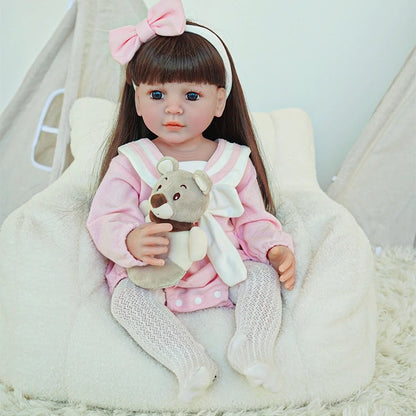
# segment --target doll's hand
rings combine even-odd
[[[295,282],[295,258],[293,253],[288,247],[284,246],[274,246],[268,251],[267,256],[271,264],[276,270],[280,276],[279,280],[283,283],[286,289],[291,290],[293,289]]]
[[[145,223],[134,229],[127,235],[126,244],[129,251],[135,258],[144,262],[150,265],[160,266],[164,266],[164,260],[156,257],[157,256],[165,253],[168,251],[169,239],[162,235],[172,230],[172,225],[168,223],[162,223],[158,224],[152,223]]]

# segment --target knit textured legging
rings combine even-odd
[[[217,373],[216,365],[203,348],[193,337],[180,320],[158,298],[159,292],[143,289],[135,285],[129,279],[123,279],[115,289],[112,297],[111,310],[114,317],[146,352],[174,373],[179,381],[179,396],[187,402],[200,394],[212,383]],[[228,349],[228,360],[234,369],[247,377],[254,384],[274,390],[270,385],[274,368],[273,352],[281,321],[281,301],[279,281],[276,273],[271,266],[250,261],[246,261],[248,275],[246,280],[230,290],[232,300],[236,302],[236,330]]]
[[[279,279],[276,271],[270,265],[249,261],[245,261],[248,273],[247,279],[230,290],[231,298],[236,305],[235,311],[236,331],[229,344],[227,356],[232,367],[241,374],[245,375],[251,384],[260,385],[271,391],[276,391],[278,387],[274,356],[274,346],[280,329],[282,312],[282,304]]]

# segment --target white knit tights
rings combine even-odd
[[[178,379],[179,385],[179,397],[184,401],[189,402],[204,392],[215,379],[217,372],[217,367],[201,345],[197,343],[184,325],[171,311],[158,300],[155,292],[141,288],[135,285],[128,279],[124,279],[117,286],[112,296],[111,309],[113,316],[127,331],[138,344],[150,355],[174,373]]]
[[[231,289],[231,297],[237,299],[235,312],[236,324],[236,331],[229,344],[227,356],[232,367],[238,372],[246,376],[250,383],[257,386],[262,386],[271,391],[277,391],[278,383],[276,376],[276,369],[274,357],[274,346],[280,329],[282,304],[280,290],[280,285],[276,271],[269,265],[250,261],[246,261],[248,276],[246,280]]]
[[[127,279],[123,279],[114,290],[111,303],[111,310],[114,317],[146,352],[175,374],[179,383],[179,397],[185,401],[190,401],[204,392],[216,378],[217,367],[201,345],[197,343],[182,322],[159,300],[156,292],[140,288]],[[277,385],[273,352],[281,321],[281,304],[280,287],[277,274],[271,266],[255,262],[247,261],[248,278],[230,290],[232,301],[236,300],[236,331],[229,345],[227,354],[229,362],[234,369],[245,376],[254,385],[260,385],[272,391],[276,391]]]

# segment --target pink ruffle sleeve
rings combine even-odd
[[[255,169],[250,159],[242,179],[236,189],[244,208],[244,212],[240,217],[232,219],[238,241],[245,254],[250,258],[264,263],[268,263],[267,254],[268,250],[274,246],[279,245],[286,246],[294,251],[293,241],[290,235],[284,232],[278,219],[266,211],[264,205],[260,189],[257,181],[257,177]]]
[[[87,228],[98,250],[107,258],[118,265],[126,268],[144,264],[142,262],[134,258],[128,250],[126,244],[126,240],[128,233],[141,224],[145,222],[144,217],[139,208],[139,199],[141,183],[137,175],[134,171],[127,168],[131,165],[122,163],[124,156],[118,156],[112,160],[107,172],[100,185],[93,200],[87,222]]]

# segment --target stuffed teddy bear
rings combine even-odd
[[[146,221],[159,223],[168,222],[172,224],[173,228],[167,235],[170,241],[169,250],[165,258],[165,264],[161,266],[146,265],[132,267],[127,270],[129,278],[138,286],[149,289],[157,289],[173,286],[181,280],[193,262],[203,259],[207,252],[208,243],[206,234],[201,228],[195,225],[207,209],[209,202],[209,194],[212,187],[212,183],[208,175],[201,170],[197,170],[193,173],[179,169],[179,164],[176,159],[169,157],[164,157],[157,163],[157,170],[162,175],[153,187],[149,200],[143,202],[139,207],[146,217]]]

